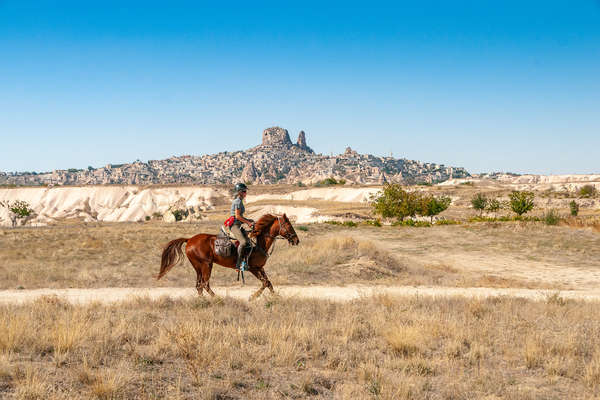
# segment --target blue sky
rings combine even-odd
[[[310,2],[227,2],[225,7],[203,2],[104,1],[98,2],[0,0],[0,171],[47,170],[93,166],[190,154],[198,155],[249,148],[259,143],[262,130],[275,124],[287,128],[294,141],[299,130],[306,130],[308,144],[319,153],[341,153],[347,145],[361,152],[463,166],[472,172],[504,170],[525,173],[599,173],[600,165],[600,0],[562,1],[536,1]]]

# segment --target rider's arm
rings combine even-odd
[[[235,215],[236,219],[240,221],[249,225],[252,225],[253,221],[245,218],[243,217],[239,208],[235,210]]]

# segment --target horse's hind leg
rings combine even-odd
[[[199,296],[203,296],[203,283],[202,274],[200,269],[194,266],[194,268],[197,274],[196,288]]]
[[[210,286],[209,282],[212,270],[213,265],[212,262],[206,262],[208,263],[203,263],[202,269],[202,273],[204,278],[204,287],[207,292],[212,296],[213,296],[214,298],[215,294],[210,287]]]
[[[212,262],[205,261],[194,257],[188,257],[197,274],[196,288],[200,296],[202,296],[204,290],[213,297],[215,294],[209,286],[209,282],[212,270]]]

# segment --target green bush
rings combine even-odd
[[[481,216],[482,214],[485,209],[488,202],[488,201],[487,197],[483,194],[482,193],[478,193],[472,197],[471,202],[472,207],[479,212]]]
[[[309,230],[308,227],[304,226],[298,226],[295,228],[301,231],[307,231]]]
[[[10,214],[11,222],[13,227],[15,227],[17,223],[17,220],[26,218],[30,216],[33,212],[33,210],[30,206],[28,202],[20,200],[16,200],[12,202],[8,201],[0,201],[0,206],[7,208]]]
[[[580,188],[579,192],[579,196],[582,197],[592,197],[596,196],[597,192],[597,190],[593,185],[587,184]]]
[[[407,217],[413,217],[421,210],[421,195],[417,192],[409,192],[405,190],[398,184],[386,184],[381,192],[371,197],[372,204],[374,213],[384,218],[395,218],[399,221],[403,221]]]
[[[444,211],[448,208],[451,203],[451,199],[446,196],[435,197],[434,195],[430,197],[423,197],[419,213],[424,216],[429,216],[433,223],[433,217]]]
[[[319,187],[320,186],[326,186],[339,185],[343,185],[347,182],[345,181],[347,180],[341,179],[339,181],[332,177],[330,177],[316,183],[315,186]]]
[[[358,224],[352,221],[345,221],[341,224],[344,226],[349,227],[357,227],[358,225]]]
[[[177,209],[176,210],[172,210],[171,212],[175,218],[175,221],[180,221],[184,219],[185,213],[183,210]]]
[[[569,204],[571,217],[572,216],[577,216],[579,211],[579,207],[578,203],[574,200],[572,200]]]
[[[145,217],[145,221],[150,221],[151,219],[152,218],[148,215],[146,216]]]
[[[514,191],[509,195],[510,201],[510,205],[513,212],[520,216],[532,210],[534,206],[534,198],[535,196],[533,192],[523,191]]]
[[[560,217],[557,211],[553,209],[551,209],[544,214],[543,219],[546,225],[557,225],[560,221]]]

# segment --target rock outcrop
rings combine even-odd
[[[262,134],[262,146],[275,146],[277,147],[282,146],[291,146],[292,144],[287,130],[280,127],[272,127],[264,130]]]
[[[198,157],[189,155],[173,157],[163,160],[137,161],[131,164],[109,165],[95,169],[75,170],[57,170],[50,173],[24,173],[0,174],[0,184],[31,185],[145,184],[229,184],[241,181],[256,184],[289,183],[294,184],[300,182],[307,184],[314,183],[330,177],[350,183],[364,184],[401,183],[407,184],[424,182],[435,183],[454,178],[463,178],[471,176],[464,168],[453,167],[432,163],[424,163],[412,160],[361,154],[348,147],[343,154],[329,156],[317,154],[307,145],[306,134],[301,130],[296,144],[291,142],[288,131],[280,127],[271,127],[262,131],[262,144],[244,151],[226,152]]]
[[[307,146],[305,133],[302,129],[299,133],[297,141],[297,146],[301,149],[310,153],[314,153],[314,152],[311,148]]]

